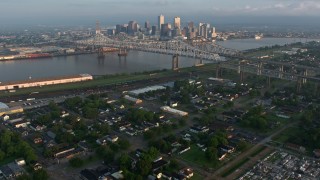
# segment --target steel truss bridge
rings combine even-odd
[[[159,41],[147,40],[143,40],[135,39],[124,34],[121,33],[116,36],[111,38],[99,34],[92,38],[84,40],[80,40],[75,43],[81,45],[85,45],[95,47],[107,47],[123,49],[135,50],[156,53],[172,55],[176,55],[195,58],[195,59],[206,60],[217,62],[225,61],[225,58],[219,56],[230,57],[239,57],[241,54],[241,52],[236,50],[225,48],[214,43],[210,42],[204,38],[199,38],[188,41],[179,40]]]
[[[292,81],[296,81],[299,83],[305,84],[309,80],[313,81],[320,82],[320,77],[318,77],[320,74],[320,68],[317,68],[300,65],[289,63],[278,62],[272,61],[257,61],[253,60],[249,61],[247,60],[237,61],[238,62],[232,61],[224,62],[220,63],[218,67],[218,71],[222,68],[229,69],[237,71],[240,75],[240,80],[242,80],[243,73],[247,73],[254,74],[261,76],[265,76],[271,78],[275,78],[287,80]],[[220,72],[217,72],[217,77],[218,75]]]

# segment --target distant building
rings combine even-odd
[[[209,24],[201,23],[199,25],[199,33],[198,31],[199,36],[206,38],[208,38],[208,36],[209,28],[207,27],[211,26]]]
[[[165,17],[161,14],[162,15],[158,16],[158,27],[161,32],[162,25],[165,23]]]
[[[161,29],[161,36],[171,36],[171,31],[172,27],[170,23],[165,23],[167,24],[162,24]]]
[[[26,81],[20,81],[16,82],[2,83],[0,86],[0,90],[8,90],[24,88],[35,87],[39,87],[49,85],[61,84],[68,83],[79,82],[83,81],[92,80],[93,78],[91,75],[87,74],[79,74],[81,75],[69,76],[55,78],[51,78],[35,80],[31,79]]]
[[[179,29],[181,28],[181,21],[180,17],[175,17],[174,20],[174,28]]]
[[[128,25],[128,30],[127,28],[128,34],[132,35],[136,32],[138,31],[138,23],[135,21],[130,21]]]
[[[157,30],[157,26],[152,26],[152,30],[151,35],[156,35]]]
[[[145,24],[145,28],[146,30],[150,30],[151,28],[150,22],[148,21],[146,21]]]

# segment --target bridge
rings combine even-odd
[[[240,81],[243,81],[244,73],[255,74],[259,76],[263,76],[268,77],[268,85],[270,85],[270,78],[274,78],[297,82],[297,90],[300,91],[301,85],[306,84],[308,79],[309,80],[320,84],[320,68],[311,67],[302,65],[298,65],[291,62],[277,62],[273,61],[249,60],[243,60],[239,61],[231,61],[223,62],[219,63],[216,73],[217,77],[221,76],[222,69],[229,69],[237,71],[240,77]]]
[[[76,42],[78,44],[90,46],[95,47],[109,47],[122,49],[135,50],[147,52],[157,53],[171,55],[175,55],[189,57],[202,60],[208,60],[216,62],[226,61],[220,56],[227,57],[240,57],[241,52],[236,50],[225,48],[214,43],[210,42],[206,39],[202,38],[194,39],[190,41],[179,40],[177,39],[166,41],[142,40],[136,39],[127,35],[123,33],[121,33],[114,37],[107,37],[101,34],[97,34],[97,35],[91,38],[85,40],[81,40]]]

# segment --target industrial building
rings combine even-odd
[[[79,74],[81,75],[70,76],[54,78],[42,79],[29,80],[25,81],[12,82],[4,83],[0,84],[0,90],[10,90],[23,88],[38,87],[49,85],[62,84],[67,83],[71,83],[84,81],[93,80],[93,78],[91,75],[87,74]]]
[[[139,89],[133,90],[128,92],[130,95],[137,96],[141,94],[142,94],[153,91],[161,90],[165,90],[166,88],[167,87],[156,85],[155,86],[151,86]]]
[[[125,99],[132,102],[136,104],[138,104],[142,103],[142,100],[140,99],[135,98],[127,95],[125,95],[124,98]]]
[[[168,106],[164,106],[160,108],[162,111],[173,114],[174,115],[183,116],[187,116],[188,114],[188,112],[185,112],[180,110],[174,109]]]
[[[11,114],[21,113],[23,112],[23,108],[19,106],[15,107],[8,108],[10,107],[6,108],[0,108],[0,116],[4,115],[5,113],[6,115]]]

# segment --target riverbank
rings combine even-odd
[[[203,72],[215,70],[216,64],[207,64],[207,65],[195,67],[190,67],[179,69],[178,71],[168,70],[151,71],[147,72],[139,73],[123,74],[111,75],[95,76],[94,80],[75,83],[64,84],[56,85],[51,85],[40,87],[29,88],[23,89],[18,89],[14,92],[0,91],[0,95],[1,99],[10,98],[20,95],[37,96],[42,93],[54,92],[63,91],[73,91],[90,90],[96,88],[112,87],[121,86],[125,87],[128,83],[134,84],[138,83],[139,84],[144,84],[146,85],[151,82],[158,81],[165,82],[170,81],[181,78],[189,78],[191,73],[198,72]],[[37,92],[36,94],[32,94],[32,92]]]

